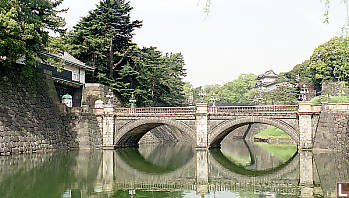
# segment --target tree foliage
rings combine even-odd
[[[120,65],[127,61],[123,60],[127,57],[129,50],[135,46],[131,41],[133,35],[133,31],[137,28],[141,27],[141,21],[131,21],[129,12],[133,9],[132,8],[127,1],[121,0],[103,0],[98,4],[96,9],[90,12],[88,16],[84,17],[74,28],[68,35],[68,40],[72,54],[77,55],[79,59],[90,65],[96,66],[96,75],[91,78],[98,78],[99,81],[106,84],[113,84],[118,77],[114,72],[116,70],[120,70]]]
[[[255,80],[256,76],[253,74],[244,74],[239,76],[236,80],[226,83],[222,88],[219,95],[218,95],[220,100],[218,102],[225,104],[245,105],[252,104],[254,95],[251,91],[254,86],[255,86],[256,82]]]
[[[287,105],[296,104],[297,102],[297,89],[293,86],[291,84],[285,83],[282,83],[278,84],[276,89],[271,91],[263,92],[262,93],[262,99],[264,99],[260,102],[263,104],[280,105]]]
[[[138,106],[170,106],[182,104],[184,100],[182,79],[185,75],[183,56],[179,53],[175,54],[163,54],[154,47],[144,48],[139,48],[132,40],[134,30],[141,27],[142,22],[137,20],[131,22],[130,15],[132,8],[129,3],[124,0],[103,0],[98,4],[96,9],[92,11],[77,24],[72,31],[67,34],[67,38],[70,52],[85,63],[96,67],[94,74],[88,77],[89,81],[97,82],[111,86],[118,97],[124,105],[127,105],[131,94],[134,93]]]
[[[43,53],[49,38],[49,30],[58,33],[63,33],[65,22],[63,18],[57,15],[65,10],[58,10],[57,7],[61,4],[63,0],[0,0],[0,7],[0,66],[7,67],[13,67],[15,62],[21,57],[24,61],[25,65],[23,65],[24,74],[30,74],[32,70],[39,62],[39,57],[44,58],[42,53]]]
[[[320,83],[327,80],[336,81],[348,81],[349,77],[349,37],[334,37],[334,38],[316,48],[310,58],[310,70],[315,79]]]
[[[285,73],[281,73],[278,78],[279,81],[286,81],[295,86],[299,84],[301,82],[313,82],[313,77],[309,67],[310,63],[310,61],[308,60],[306,60],[300,64],[295,65],[291,71]]]
[[[184,59],[180,53],[170,54],[166,54],[164,55],[153,47],[148,48],[136,49],[133,53],[133,57],[120,71],[118,80],[114,85],[116,92],[122,101],[127,101],[129,98],[132,91],[135,95],[140,106],[176,106],[181,105],[184,101],[184,96],[183,89],[184,83],[181,79],[185,76]]]
[[[216,99],[215,103],[222,106],[225,105],[249,105],[253,104],[253,99],[254,95],[253,88],[256,83],[255,78],[257,77],[253,74],[242,74],[236,79],[223,85],[224,86],[216,85],[208,85],[204,87],[200,87],[192,88],[193,86],[189,83],[185,84],[186,97],[193,96],[194,102],[201,102],[200,92],[204,92],[204,102],[213,103],[213,98]]]
[[[336,82],[339,81],[344,82],[348,82],[349,78],[349,46],[348,37],[334,37],[329,41],[317,47],[313,52],[309,60],[307,60],[300,64],[298,64],[290,71],[279,75],[282,77],[286,80],[284,81],[296,86],[301,83],[309,83],[313,84],[315,88],[318,92],[321,91],[323,82],[328,81]]]

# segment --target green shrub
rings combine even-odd
[[[329,103],[349,103],[349,97],[347,96],[334,96],[330,97]]]
[[[312,104],[314,105],[321,104],[323,102],[329,102],[329,98],[325,96],[318,96],[314,97],[311,101]]]
[[[349,103],[349,96],[333,96],[329,97],[323,96],[316,96],[318,97],[314,97],[311,101],[311,102],[313,105],[320,104],[323,102],[334,103],[334,104],[339,103]]]

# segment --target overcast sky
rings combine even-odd
[[[234,80],[241,74],[251,73],[260,74],[270,69],[278,73],[291,70],[293,66],[304,61],[310,57],[314,48],[341,33],[341,28],[345,22],[347,12],[342,0],[334,0],[331,5],[330,16],[330,24],[323,24],[324,5],[318,0],[213,0],[210,12],[208,16],[203,13],[204,0],[131,0],[131,4],[134,8],[131,14],[133,20],[143,20],[143,27],[135,31],[134,42],[141,46],[154,46],[164,52],[181,52],[185,59],[187,74],[185,80],[190,82],[195,86],[214,84],[222,84]],[[99,0],[65,0],[62,6],[70,9],[65,15],[68,29],[74,26],[82,16],[86,16],[90,10],[94,9]]]

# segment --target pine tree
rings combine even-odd
[[[39,62],[39,57],[44,59],[43,53],[48,42],[49,36],[49,30],[58,33],[62,33],[66,30],[63,29],[65,22],[63,18],[58,16],[59,12],[63,12],[66,10],[58,10],[57,7],[61,4],[63,0],[0,0],[0,52],[1,56],[0,61],[0,66],[4,67],[13,67],[17,59],[23,58],[25,65],[22,65],[22,70],[24,70],[24,74],[30,75],[33,69]]]
[[[123,0],[105,0],[100,2],[96,9],[90,12],[88,16],[84,17],[67,36],[70,48],[69,51],[82,61],[88,64],[97,67],[95,73],[86,80],[97,82],[113,87],[114,92],[124,105],[128,105],[128,101],[132,93],[136,96],[138,106],[168,106],[179,105],[184,102],[182,79],[185,75],[183,55],[179,54],[170,54],[164,55],[153,47],[140,49],[132,41],[133,31],[137,28],[141,27],[142,21],[131,21],[129,13],[132,9],[128,3]]]
[[[105,0],[100,2],[96,9],[90,12],[88,16],[84,17],[74,28],[68,35],[69,42],[71,45],[70,51],[80,59],[88,64],[96,67],[95,76],[90,77],[94,80],[97,78],[99,82],[110,85],[113,85],[118,77],[118,71],[123,69],[119,67],[124,64],[130,50],[132,50],[134,46],[131,42],[133,31],[137,28],[141,27],[141,21],[131,21],[130,16],[130,12],[133,8],[128,4],[130,3],[123,0]]]

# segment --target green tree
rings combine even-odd
[[[184,61],[183,56],[179,53],[164,55],[154,47],[144,48],[140,48],[135,44],[131,42],[135,29],[141,27],[141,21],[131,21],[129,12],[133,9],[126,0],[103,0],[98,4],[96,9],[90,12],[88,16],[84,17],[67,36],[69,46],[69,51],[80,59],[88,64],[96,67],[96,71],[88,80],[101,83],[113,87],[114,92],[123,104],[127,105],[132,92],[136,97],[138,106],[169,106],[180,105],[184,102],[183,87],[184,83],[181,79],[185,76]]]
[[[253,74],[242,74],[237,79],[227,83],[222,86],[220,85],[207,85],[203,87],[199,87],[193,88],[190,84],[186,85],[187,95],[192,94],[194,99],[194,103],[201,102],[201,97],[199,96],[200,92],[204,92],[205,96],[204,97],[204,102],[213,103],[213,98],[216,99],[215,103],[220,106],[233,105],[248,105],[252,104],[254,95],[253,87],[254,87],[256,83],[255,78],[257,77]]]
[[[252,94],[251,89],[255,86],[256,82],[255,78],[257,77],[253,74],[242,74],[237,79],[227,83],[222,87],[218,95],[220,100],[216,103],[220,104],[239,105],[247,105],[252,104],[254,95]]]
[[[328,80],[335,81],[348,81],[349,77],[349,42],[348,37],[334,37],[334,38],[316,48],[310,58],[310,63],[309,67],[312,74],[317,81],[318,84],[320,84],[324,81]]]
[[[130,11],[133,9],[128,2],[121,0],[101,0],[96,9],[90,12],[88,16],[84,17],[73,29],[67,36],[70,47],[70,52],[84,62],[88,64],[96,67],[95,76],[90,77],[94,81],[96,77],[99,82],[112,86],[116,82],[115,79],[119,78],[118,71],[122,70],[122,65],[125,65],[130,51],[134,50],[134,45],[131,41],[133,35],[133,31],[137,28],[141,27],[141,21],[131,21],[130,16]]]
[[[314,78],[310,70],[309,64],[310,66],[310,62],[311,61],[307,60],[298,65],[294,66],[292,70],[288,72],[279,74],[278,81],[286,81],[293,85],[297,85],[301,82],[313,82]]]
[[[62,33],[66,30],[63,29],[65,22],[63,18],[58,16],[59,12],[63,12],[66,10],[58,10],[57,7],[61,4],[63,0],[0,0],[0,52],[1,56],[0,61],[0,66],[8,68],[14,66],[15,61],[23,57],[25,65],[21,66],[25,74],[30,75],[33,69],[39,62],[39,58],[44,59],[43,53],[47,44],[49,37],[49,30],[58,33]]]
[[[266,104],[275,105],[273,104],[287,105],[296,104],[297,102],[297,89],[293,86],[291,84],[284,82],[286,83],[282,83],[278,84],[276,89],[271,91],[263,92],[262,93],[263,102],[261,103]]]
[[[208,85],[204,87],[205,96],[204,101],[208,102],[209,103],[213,103],[212,99],[215,98],[216,100],[216,104],[219,104],[219,97],[221,96],[219,96],[221,89],[222,86],[218,85]]]
[[[188,100],[194,99],[193,98],[193,89],[194,89],[192,84],[189,82],[184,82],[183,89],[184,97]]]
[[[161,51],[157,51],[153,46],[149,48],[143,48],[138,50],[137,55],[133,56],[132,63],[133,67],[132,70],[136,72],[136,76],[127,78],[126,72],[127,73],[126,68],[123,69],[123,72],[120,76],[120,80],[121,84],[127,84],[132,91],[133,89],[139,103],[137,104],[144,106],[175,106],[182,105],[185,99],[183,87],[184,87],[183,77],[186,75],[184,67],[184,57],[179,53],[162,55]],[[127,68],[129,69],[131,72],[131,68]]]

